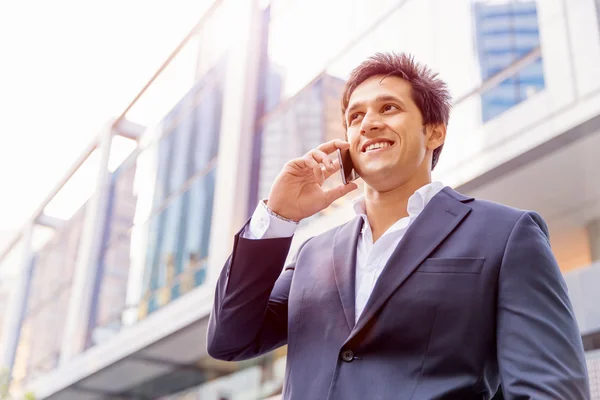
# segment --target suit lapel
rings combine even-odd
[[[351,331],[355,323],[355,269],[357,248],[357,244],[363,222],[361,216],[354,219],[340,228],[334,237],[333,256],[334,276],[349,329]]]
[[[445,188],[433,198],[411,225],[398,246],[394,251],[379,277],[365,308],[351,334],[349,340],[359,332],[378,311],[388,299],[406,280],[430,253],[452,232],[471,210],[469,206],[463,203],[472,199],[463,196],[449,188]]]

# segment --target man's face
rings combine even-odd
[[[411,179],[417,171],[426,172],[425,168],[429,169],[431,160],[430,142],[432,129],[424,127],[421,113],[411,96],[411,84],[399,77],[377,75],[366,80],[357,87],[351,95],[345,116],[347,128],[347,138],[350,145],[350,153],[356,170],[366,184],[377,190],[384,191],[391,190]]]

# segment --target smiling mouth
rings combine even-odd
[[[381,151],[386,149],[394,145],[394,143],[388,142],[379,142],[368,145],[364,148],[362,152],[365,153],[371,153]]]

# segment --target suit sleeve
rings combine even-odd
[[[499,275],[497,338],[498,359],[505,399],[562,399],[577,400],[590,399],[589,385],[582,341],[563,277],[550,248],[547,226],[537,213],[525,213],[514,226],[507,243]]]
[[[292,238],[279,238],[255,240],[243,238],[239,232],[235,238],[233,251],[225,265],[217,282],[213,308],[210,316],[207,337],[207,351],[211,357],[228,361],[240,361],[261,355],[287,344],[288,298],[296,261],[284,268]]]

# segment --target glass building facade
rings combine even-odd
[[[141,147],[133,152],[109,177],[105,221],[103,226],[92,305],[84,348],[106,343],[125,327],[138,321],[205,282],[215,185],[216,162],[218,152],[226,59],[225,53],[213,50],[198,65],[197,74],[203,73],[187,93],[157,125],[147,130],[141,140]],[[51,238],[36,254],[33,264],[30,289],[13,369],[13,388],[17,389],[59,366],[74,276],[86,214],[87,203],[54,233]],[[207,69],[206,62],[214,63]]]
[[[148,141],[146,147],[134,153],[112,174],[104,239],[99,265],[94,306],[91,321],[89,346],[105,342],[117,333],[122,327],[143,319],[156,310],[204,283],[208,253],[221,118],[224,58],[200,79],[155,128],[147,131],[141,141]]]

